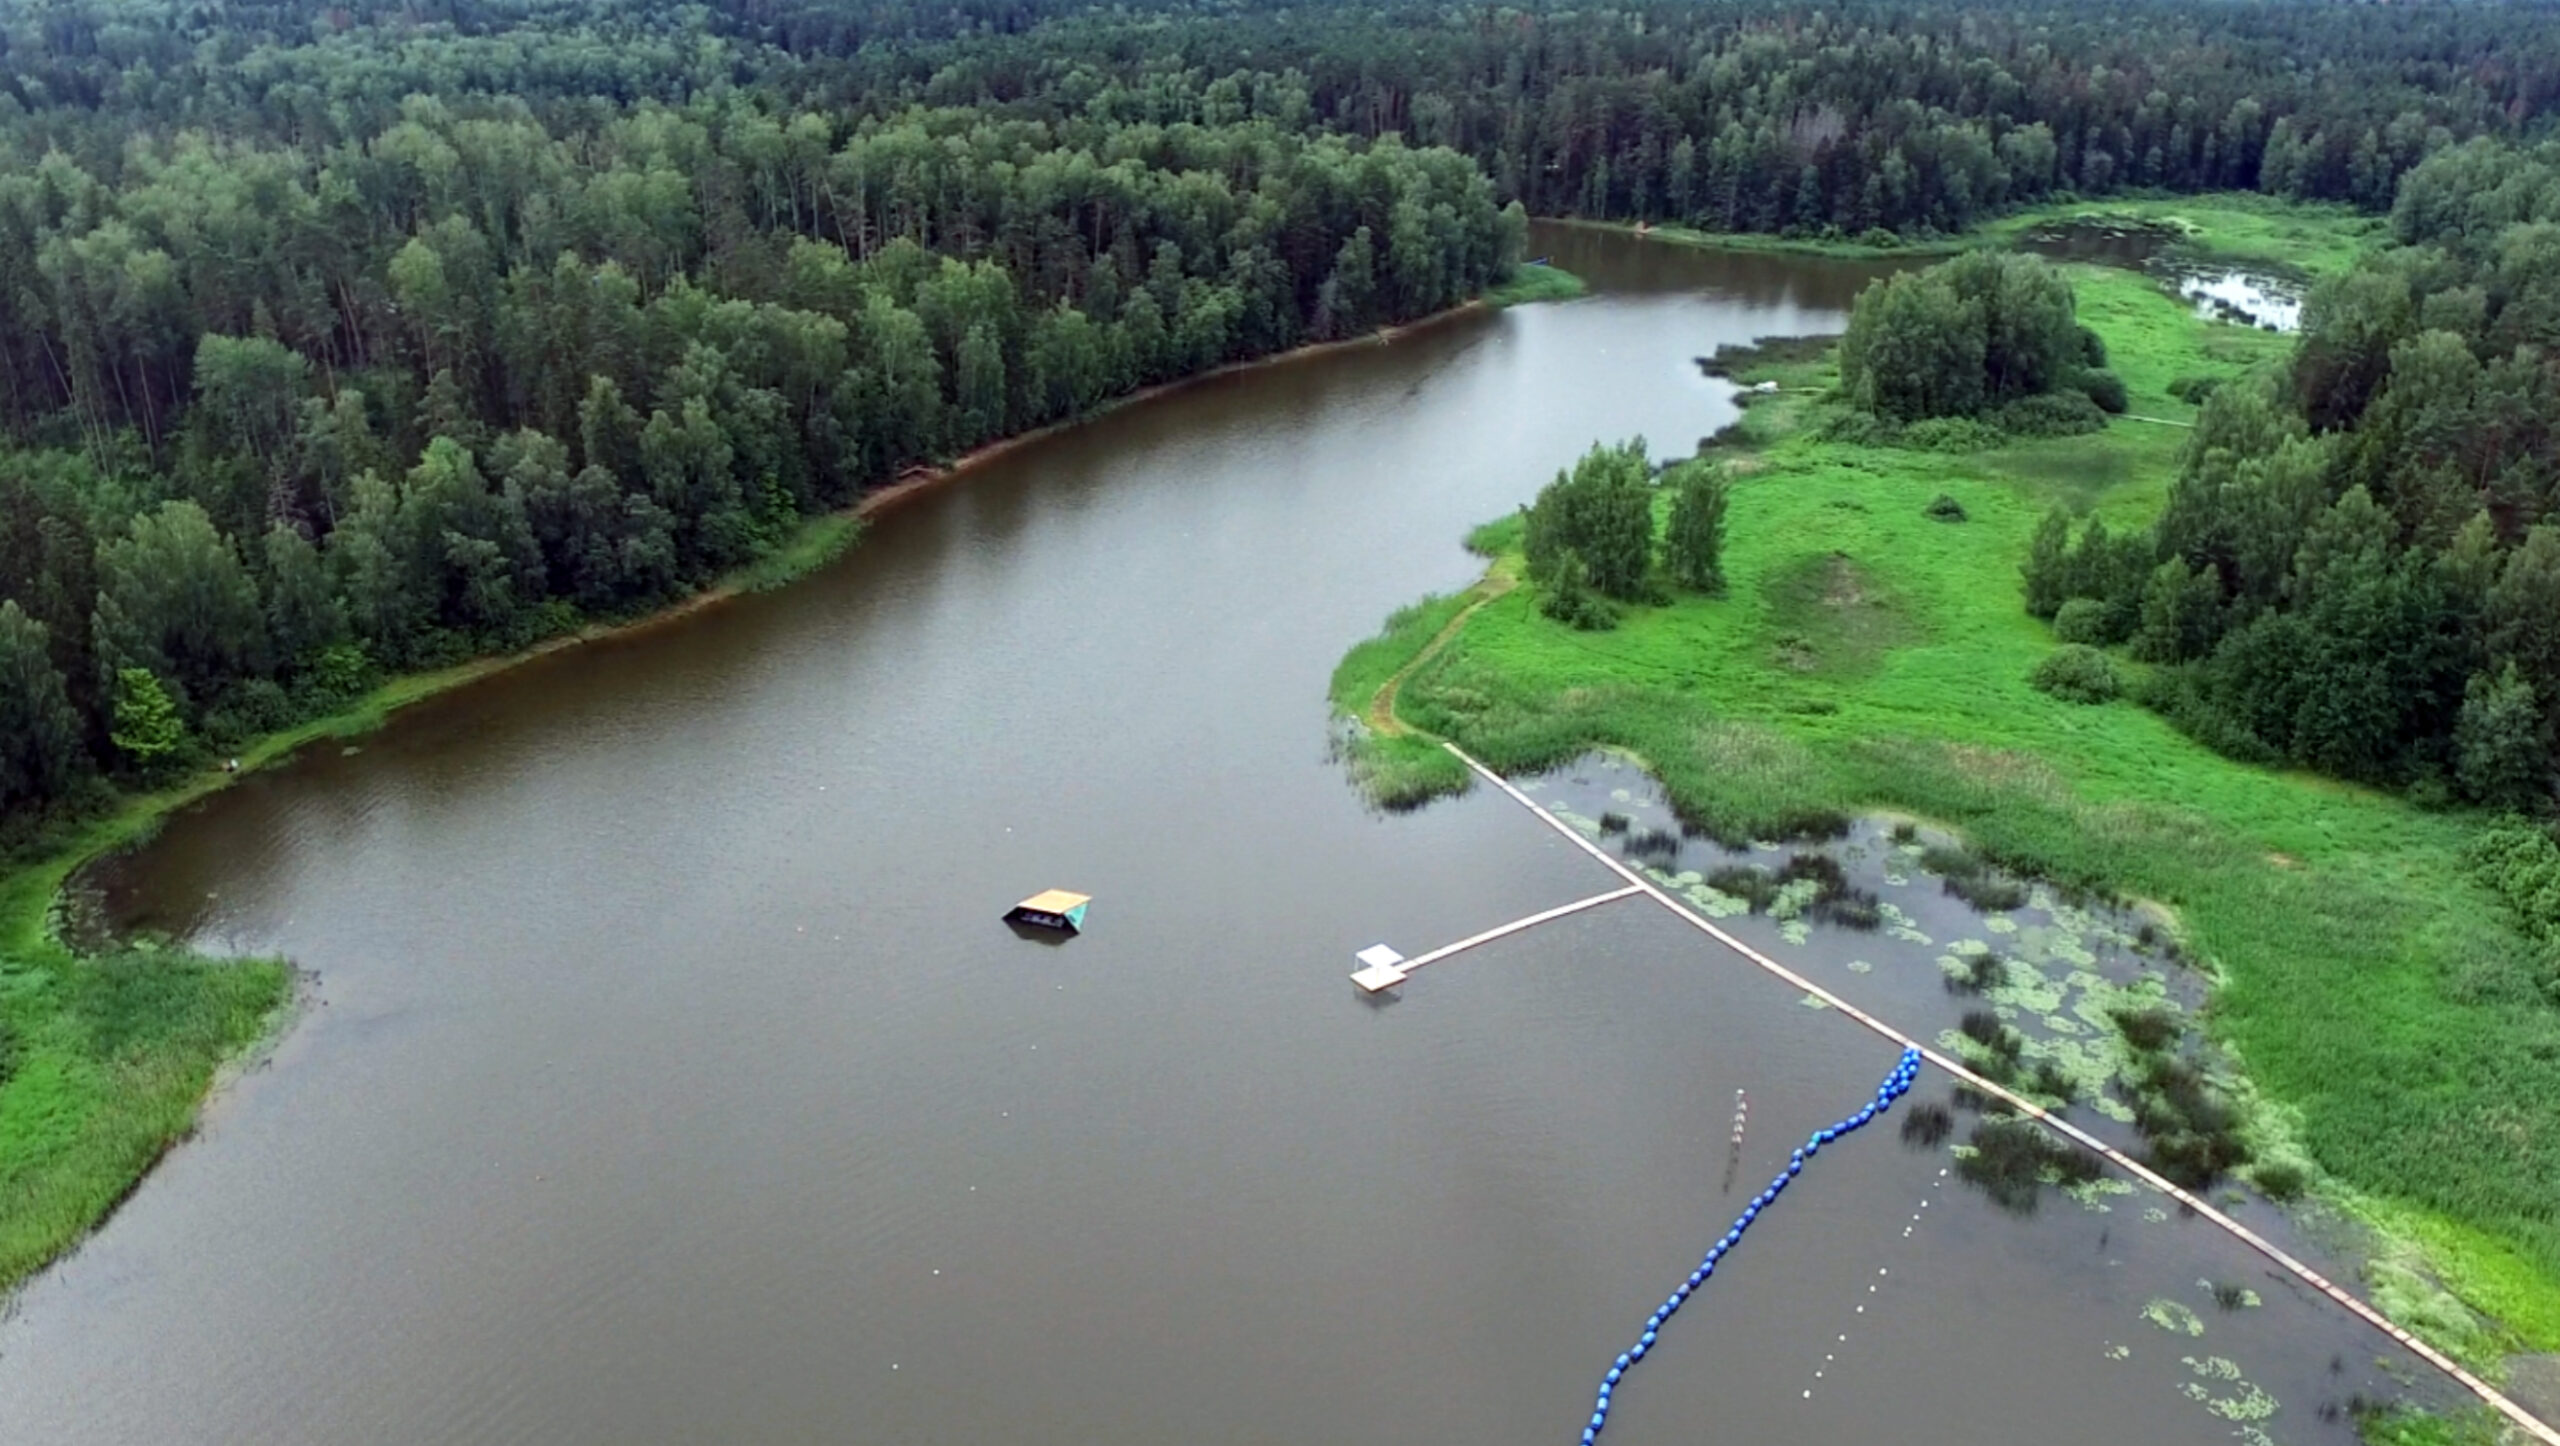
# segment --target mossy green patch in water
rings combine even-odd
[[[2155,1298],[2146,1304],[2141,1313],[2144,1319],[2159,1328],[2172,1334],[2200,1337],[2204,1332],[2204,1321],[2193,1310],[2178,1302],[2164,1298]]]

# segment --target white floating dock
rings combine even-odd
[[[1385,943],[1371,946],[1355,955],[1363,967],[1351,974],[1352,981],[1367,992],[1376,993],[1402,983],[1421,968],[1464,951],[1565,916],[1644,892],[1639,886],[1629,885],[1527,916],[1432,950],[1408,960]]]
[[[1360,951],[1355,956],[1363,967],[1353,972],[1351,978],[1362,990],[1374,994],[1401,984],[1409,977],[1409,971],[1401,967],[1405,963],[1404,956],[1385,944],[1376,944]]]

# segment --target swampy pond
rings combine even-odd
[[[2030,230],[2023,239],[2024,248],[2052,258],[2145,270],[2191,304],[2200,317],[2287,333],[2299,330],[2307,287],[2299,275],[2281,275],[2272,270],[2180,255],[2178,232],[2169,227],[2121,221],[2065,222]]]
[[[1542,229],[1535,246],[1595,284],[1590,300],[1465,318],[1387,344],[1226,377],[1037,444],[886,515],[845,561],[806,583],[542,660],[230,790],[94,880],[117,922],[222,949],[285,952],[315,975],[309,1012],[91,1243],[29,1287],[0,1331],[0,1439],[12,1442],[1380,1442],[1520,1446],[1576,1439],[1603,1369],[1724,1225],[1795,1140],[1853,1108],[1895,1061],[1891,1048],[1719,953],[1654,905],[1614,903],[1436,966],[1385,1007],[1354,996],[1351,952],[1381,939],[1413,952],[1609,886],[1598,866],[1490,789],[1404,817],[1367,811],[1326,756],[1328,671],[1391,608],[1477,573],[1458,542],[1596,440],[1641,432],[1674,454],[1733,418],[1728,389],[1691,363],[1722,343],[1837,328],[1868,268]],[[1822,1154],[1618,1394],[1610,1442],[2350,1441],[2338,1402],[2397,1389],[2379,1339],[2265,1274],[2236,1244],[2140,1195],[2046,1193],[2031,1216],[2004,1210],[1950,1174],[1955,1144],[1907,1145],[1889,1122]],[[1829,848],[1897,921],[1869,932],[1748,914],[1727,923],[1852,998],[1931,1035],[1983,1001],[1949,994],[1941,955],[2008,937],[2050,994],[2005,1004],[2036,1029],[2151,971],[2117,920],[2039,898],[1994,928],[1871,828]],[[1640,777],[1600,759],[1539,784],[1556,807],[1662,824]],[[1016,939],[998,915],[1051,885],[1095,894],[1087,934],[1057,947]],[[1750,1100],[1740,1160],[1727,1149],[1736,1091]],[[2218,1309],[2207,1282],[2243,1286],[2258,1304]],[[1698,842],[1666,874],[1719,866]]]

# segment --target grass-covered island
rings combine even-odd
[[[1845,340],[1767,344],[1712,364],[1740,381],[1777,383],[1716,446],[1649,479],[1639,457],[1599,448],[1520,515],[1486,524],[1469,541],[1489,562],[1476,587],[1404,610],[1346,657],[1332,680],[1356,779],[1381,804],[1406,807],[1467,784],[1440,737],[1509,772],[1541,771],[1598,747],[1640,757],[1690,825],[1729,841],[1826,831],[1867,811],[1922,817],[2007,867],[2161,908],[2215,987],[2207,1019],[2260,1152],[2232,1175],[2288,1197],[2304,1188],[2373,1228],[2366,1291],[2397,1318],[2495,1376],[2510,1353],[2560,1351],[2560,995],[2546,909],[2560,905],[2548,835],[2500,811],[2548,809],[2547,698],[2532,697],[2533,589],[2551,536],[2433,461],[2453,440],[2432,408],[2474,405],[2484,370],[2465,343],[2499,326],[2468,291],[2516,256],[2468,211],[2482,238],[2461,251],[2434,234],[2424,257],[2337,242],[2304,339],[2204,318],[2144,273],[1986,255],[1875,287]],[[2360,417],[2302,420],[2345,376],[2373,397]],[[2358,697],[2351,662],[2427,699]],[[2455,178],[2422,171],[2411,187],[2457,212]],[[2414,641],[2375,621],[2396,607],[2418,614]],[[2300,230],[2321,220],[2249,208],[2262,222]],[[2373,731],[2356,757],[2332,744]]]

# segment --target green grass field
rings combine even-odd
[[[2344,206],[2295,204],[2255,193],[2231,192],[2186,196],[2135,197],[2086,202],[2052,202],[2021,208],[1960,234],[1900,239],[1891,245],[1871,245],[1853,239],[1835,240],[1711,232],[1675,225],[1650,226],[1643,233],[1654,239],[1726,250],[1779,252],[1853,258],[1942,255],[1986,245],[2007,247],[2038,228],[2074,222],[2156,225],[2183,233],[2178,250],[2196,257],[2258,264],[2294,273],[2324,274],[2344,270],[2357,254],[2386,234],[2387,223]],[[1635,228],[1617,223],[1575,222],[1625,232]]]
[[[2102,433],[1958,455],[1840,444],[1815,438],[1829,362],[1786,368],[1786,391],[1747,411],[1742,442],[1704,462],[1733,472],[1727,595],[1630,609],[1614,631],[1579,633],[1538,614],[1533,586],[1433,602],[1345,660],[1334,697],[1356,717],[1402,669],[1395,711],[1401,725],[1448,737],[1503,770],[1539,770],[1601,745],[1646,759],[1685,814],[1730,838],[1766,837],[1864,810],[1896,810],[1951,825],[2004,863],[2164,905],[2220,976],[2210,1024],[2272,1107],[2265,1114],[2325,1171],[2327,1192],[2381,1229],[2398,1273],[2373,1289],[2445,1344],[2486,1365],[2508,1349],[2560,1349],[2560,1021],[2518,964],[2523,946],[2458,858],[2476,820],[2316,777],[2241,765],[2204,750],[2137,705],[2070,706],[2029,688],[2026,675],[2055,645],[2021,605],[2018,569],[2036,520],[2056,501],[2138,526],[2161,505],[2185,430],[2119,418]],[[2284,353],[2286,338],[2202,320],[2135,273],[2075,268],[2081,316],[2104,335],[2139,416],[2181,423],[2194,414],[2165,390],[2179,376],[2232,376]],[[1374,797],[1401,804],[1466,782],[1413,737],[1353,748]],[[1941,492],[1960,501],[1969,520],[1940,522],[1922,511]],[[2430,1274],[2494,1322],[2472,1320],[2426,1283]],[[1469,600],[1481,604],[1418,665],[1415,659]],[[1477,536],[1495,550],[1517,549],[1516,523]],[[2258,216],[2268,237],[2294,222]]]

